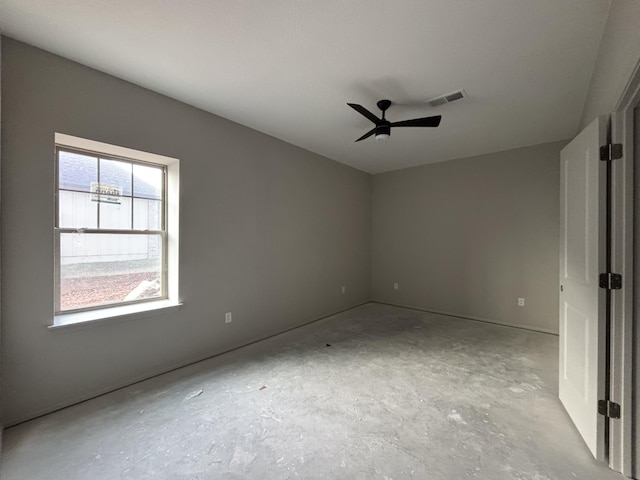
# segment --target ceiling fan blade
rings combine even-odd
[[[391,123],[390,127],[438,127],[442,118],[439,114],[438,116],[434,116],[421,118],[402,121]]]
[[[369,137],[375,133],[376,128],[374,126],[374,128],[356,140],[354,141],[357,142],[363,140]]]
[[[358,104],[348,103],[346,104],[348,105],[368,119],[375,124],[377,125],[382,121],[378,117],[365,108]]]

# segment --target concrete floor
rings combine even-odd
[[[557,400],[557,360],[558,340],[555,336],[371,303],[264,341],[155,378],[6,430],[1,472],[3,480],[192,479],[439,479],[603,480],[624,478],[594,461]]]

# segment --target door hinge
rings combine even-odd
[[[622,289],[622,275],[613,273],[603,273],[599,275],[599,287],[610,290],[618,289]]]
[[[622,144],[617,143],[615,144],[607,144],[600,147],[600,160],[605,161],[610,161],[622,158],[623,148]]]
[[[619,404],[606,400],[598,400],[598,413],[606,417],[615,419],[619,419],[621,414],[621,408]]]

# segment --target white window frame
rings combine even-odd
[[[178,288],[179,216],[179,159],[131,149],[64,134],[55,133],[56,155],[58,149],[68,149],[90,152],[109,158],[120,158],[134,163],[162,165],[166,169],[164,201],[164,234],[163,270],[165,270],[162,297],[132,302],[125,302],[59,312],[59,272],[60,260],[58,218],[55,219],[56,233],[55,264],[56,268],[55,291],[55,309],[52,328],[111,318],[127,318],[147,315],[151,312],[160,309],[174,308],[180,305]],[[58,192],[57,184],[58,172],[58,164],[56,160],[56,196]],[[116,233],[132,233],[128,229]],[[58,203],[56,197],[56,216],[58,215]],[[108,232],[102,228],[99,232]]]

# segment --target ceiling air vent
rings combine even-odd
[[[461,88],[460,90],[443,95],[433,98],[426,102],[433,106],[438,106],[465,98],[467,96],[465,91]]]

